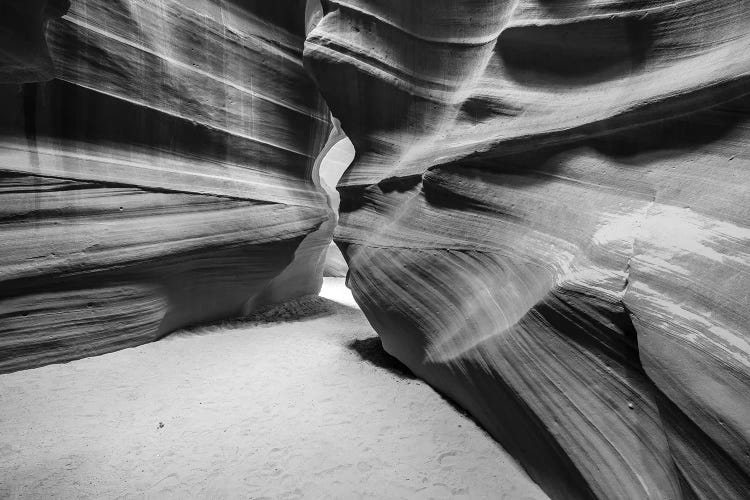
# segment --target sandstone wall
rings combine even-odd
[[[310,10],[305,1],[139,0],[74,0],[68,11],[49,7],[57,2],[6,1],[1,9],[23,23],[4,16],[0,44],[2,69],[0,136],[0,372],[97,354],[153,340],[184,325],[242,314],[258,304],[319,290],[325,253],[333,227],[332,214],[316,175],[315,160],[329,133],[329,114],[302,63],[302,48]]]
[[[394,3],[382,0],[329,0],[325,18],[308,36],[304,56],[328,103],[357,150],[356,159],[339,184],[341,211],[336,237],[349,263],[349,286],[390,352],[470,412],[513,453],[553,498],[744,498],[750,490],[750,67],[750,3],[732,0],[670,1],[424,0]]]

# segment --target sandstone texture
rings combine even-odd
[[[394,2],[379,0],[329,0],[322,21],[306,36],[305,60],[327,102],[356,149],[356,158],[339,183],[341,207],[336,239],[349,264],[348,285],[389,352],[473,414],[516,457],[552,498],[646,499],[745,499],[750,489],[750,53],[750,3],[733,0],[586,0],[429,0]]]
[[[51,80],[54,76],[54,65],[49,53],[45,37],[45,28],[48,22],[64,15],[70,6],[70,0],[7,0],[0,3],[0,83],[15,82],[19,83]]]
[[[181,326],[246,313],[260,304],[318,291],[335,219],[317,175],[317,156],[330,134],[330,115],[301,61],[307,21],[321,14],[301,0],[288,2],[196,0],[105,1],[75,0],[69,7],[61,2],[3,1],[0,46],[0,104],[0,359],[0,373],[110,351],[156,339]]]

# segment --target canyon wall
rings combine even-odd
[[[106,352],[151,341],[185,325],[243,314],[259,304],[319,291],[324,260],[335,222],[316,173],[316,159],[330,132],[329,113],[301,61],[307,22],[317,13],[303,0],[281,2],[202,0],[32,1],[3,2],[0,31],[0,102],[3,110],[0,121],[0,373]]]
[[[634,1],[626,0],[411,0],[328,0],[325,17],[306,38],[305,59],[331,109],[356,148],[356,159],[339,183],[341,214],[335,237],[349,264],[348,284],[388,350],[427,381],[465,408],[514,455],[553,498],[645,499],[745,498],[750,488],[750,54],[750,3],[732,0]]]
[[[332,118],[333,129],[326,148],[320,153],[321,165],[319,171],[319,177],[329,197],[331,207],[335,213],[336,221],[340,203],[340,198],[336,187],[343,174],[351,163],[354,155],[353,146],[340,127],[338,119]],[[332,277],[345,277],[348,270],[344,257],[335,243],[331,241],[326,257],[324,275]]]

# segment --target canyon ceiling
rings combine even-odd
[[[473,415],[553,498],[643,499],[746,498],[750,478],[750,2],[731,0],[302,0],[274,1],[206,0],[18,1],[0,6],[0,102],[0,371],[9,371],[106,352],[154,340],[182,326],[243,314],[260,305],[318,291],[332,233],[349,266],[348,285],[389,352]],[[346,133],[357,154],[339,182],[340,208],[336,227],[335,197],[319,178],[322,159]]]

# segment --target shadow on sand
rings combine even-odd
[[[356,339],[348,343],[347,347],[357,353],[361,359],[379,367],[387,370],[401,378],[415,379],[416,377],[406,366],[397,359],[386,352],[383,347],[381,340],[377,335],[366,339]]]

